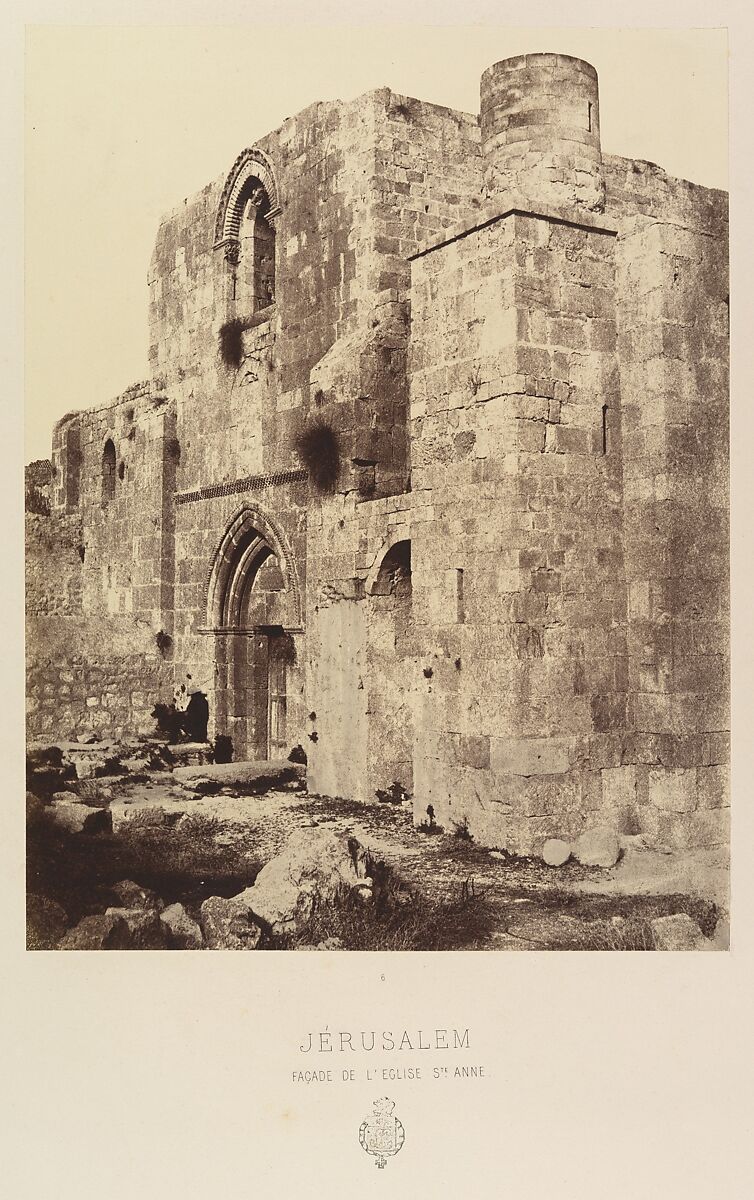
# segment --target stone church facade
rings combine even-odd
[[[396,782],[413,795],[416,819],[467,825],[476,840],[524,854],[602,820],[675,846],[715,845],[728,839],[728,312],[726,195],[667,176],[658,166],[601,152],[597,76],[591,65],[566,56],[538,53],[496,63],[482,76],[480,117],[378,89],[350,103],[316,103],[243,151],[224,176],[178,206],[160,225],[149,271],[150,378],[108,404],[67,415],[54,427],[51,468],[35,463],[27,572],[29,737],[125,737],[154,730],[153,705],[199,689],[209,701],[209,736],[230,738],[235,759],[284,758],[297,744],[307,750],[309,791],[366,802]]]

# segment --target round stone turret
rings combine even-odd
[[[590,64],[567,55],[548,54],[521,55],[495,64],[482,74],[480,119],[487,199],[496,200],[506,193],[516,193],[533,204],[600,211],[604,208],[604,187],[599,129],[598,74]]]

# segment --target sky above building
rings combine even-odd
[[[107,402],[133,382],[147,377],[147,267],[162,214],[229,169],[240,151],[316,100],[349,99],[381,85],[407,95],[477,113],[480,75],[492,63],[520,53],[554,51],[585,58],[599,71],[602,150],[658,163],[670,173],[710,187],[727,188],[727,40],[724,30],[513,29],[487,25],[465,26],[73,26],[29,27],[26,50],[26,450],[26,461],[49,456],[52,424],[68,411]]]

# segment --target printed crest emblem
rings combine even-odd
[[[366,1152],[375,1156],[377,1167],[381,1169],[385,1167],[388,1158],[394,1155],[402,1148],[405,1138],[405,1132],[401,1123],[393,1114],[395,1103],[386,1096],[375,1101],[373,1105],[374,1113],[360,1126],[359,1135],[360,1144]]]

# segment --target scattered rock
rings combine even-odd
[[[54,949],[65,933],[69,923],[67,915],[61,906],[49,898],[36,894],[28,894],[27,899],[27,950],[47,950]]]
[[[148,755],[133,755],[119,760],[119,767],[121,772],[127,774],[140,774],[144,773],[150,769],[150,760]]]
[[[26,763],[26,772],[27,788],[37,796],[45,799],[51,795],[53,791],[59,789],[75,777],[74,769],[70,762],[64,762],[63,750],[60,746],[30,745],[27,750]]]
[[[182,904],[176,903],[164,909],[161,914],[161,920],[169,932],[170,949],[195,950],[203,949],[203,940],[201,928],[188,914]]]
[[[555,867],[561,866],[567,862],[571,855],[571,848],[570,843],[558,838],[552,838],[545,841],[542,851],[542,856],[543,860],[547,865]]]
[[[128,825],[152,828],[163,828],[169,826],[181,813],[168,814],[163,807],[148,805],[138,805],[134,804],[125,809],[123,814],[127,819]]]
[[[127,927],[129,935],[129,949],[138,950],[152,950],[167,949],[169,936],[167,928],[161,923],[160,916],[156,909],[111,907],[106,910],[105,916],[115,917],[123,920]]]
[[[302,766],[285,761],[215,763],[211,765],[176,767],[173,772],[174,780],[188,790],[206,794],[217,792],[223,787],[237,788],[244,794],[264,792],[290,781],[303,778],[305,770]]]
[[[369,902],[373,900],[373,881],[369,876],[363,880],[358,881],[353,885],[353,889],[356,895],[364,902]]]
[[[274,933],[283,933],[299,927],[309,919],[316,905],[332,903],[342,889],[357,888],[366,891],[370,865],[367,853],[355,838],[326,829],[300,830],[291,837],[281,854],[272,859],[260,872],[254,884],[239,896],[248,904],[255,916],[271,926]]]
[[[73,760],[76,778],[80,780],[95,778],[95,763],[90,756],[84,757],[74,757]]]
[[[573,848],[573,853],[578,862],[586,866],[611,867],[617,862],[620,852],[620,843],[615,830],[607,826],[598,826],[584,832],[577,840]]]
[[[130,880],[120,880],[109,889],[118,902],[118,907],[129,909],[140,909],[157,911],[162,908],[162,902],[158,895],[150,889],[144,888]]]
[[[656,950],[671,951],[702,950],[706,949],[708,944],[697,923],[686,912],[673,915],[655,918],[650,923]]]
[[[206,742],[189,742],[185,743],[172,743],[169,748],[174,761],[181,766],[199,766],[212,763],[212,750],[210,744]]]
[[[200,909],[200,924],[207,947],[212,950],[253,950],[258,947],[262,934],[261,928],[254,920],[248,901],[242,895],[228,899],[217,896],[212,896],[203,902]]]
[[[70,832],[101,833],[112,833],[112,816],[108,810],[100,808],[93,808],[85,804],[66,801],[56,802],[45,809],[45,816],[57,826]]]
[[[127,923],[118,913],[104,913],[85,917],[72,929],[67,933],[59,944],[58,949],[63,950],[122,950],[130,948],[130,935]]]
[[[53,803],[60,804],[79,804],[81,802],[78,796],[75,792],[67,790],[54,792],[51,798]]]

